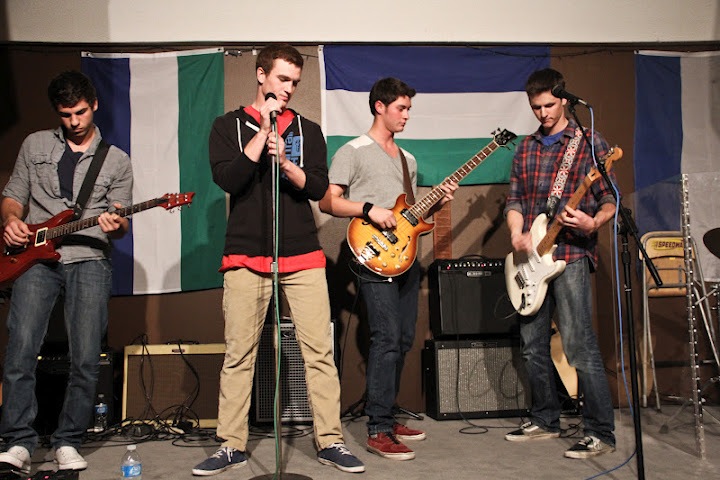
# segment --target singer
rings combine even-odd
[[[224,274],[223,306],[226,350],[220,381],[217,436],[225,440],[216,452],[193,469],[193,475],[213,475],[247,463],[248,419],[253,377],[259,341],[272,295],[273,224],[271,162],[276,161],[281,172],[279,208],[279,272],[280,286],[288,302],[305,365],[307,387],[313,415],[315,443],[318,461],[346,472],[362,472],[366,467],[345,447],[340,420],[340,385],[332,351],[329,299],[325,273],[325,256],[320,247],[310,200],[321,200],[328,186],[325,140],[319,126],[287,107],[301,79],[303,57],[295,48],[283,44],[268,46],[260,51],[256,63],[257,92],[252,104],[218,117],[212,126],[209,142],[211,168],[214,182],[231,196],[224,252],[220,269]],[[280,134],[280,142],[276,141],[275,130]]]
[[[614,216],[616,202],[604,182],[594,182],[575,209],[566,206],[568,200],[579,187],[593,166],[591,150],[577,124],[565,114],[566,98],[559,98],[550,91],[555,85],[564,91],[565,83],[561,73],[550,68],[533,72],[525,84],[531,109],[540,123],[539,129],[524,139],[517,147],[512,165],[509,191],[504,212],[511,236],[513,254],[526,254],[536,248],[529,230],[534,220],[552,204],[559,214],[553,218],[564,227],[557,237],[557,247],[552,260],[567,262],[564,271],[549,284],[547,294],[539,311],[531,316],[519,316],[524,359],[531,388],[532,402],[530,421],[505,436],[506,440],[516,442],[560,437],[560,409],[550,352],[551,322],[554,312],[568,362],[576,368],[584,400],[582,409],[584,437],[564,453],[566,457],[584,459],[615,450],[614,413],[603,363],[592,326],[591,273],[597,265],[597,230]],[[594,132],[595,148],[598,157],[608,152],[608,145],[600,135]]]

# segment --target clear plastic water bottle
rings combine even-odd
[[[98,394],[97,402],[94,407],[94,426],[93,431],[97,433],[104,432],[107,428],[107,419],[108,407],[105,401],[104,394],[100,393],[102,394]]]
[[[139,455],[136,449],[136,445],[132,444],[127,446],[127,449],[122,458],[121,467],[121,480],[129,479],[138,480],[142,480],[142,463]]]

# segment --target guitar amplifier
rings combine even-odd
[[[427,340],[422,355],[424,373],[427,415],[437,420],[469,418],[487,418],[521,416],[528,414],[531,403],[530,389],[518,339],[508,337],[479,340]]]
[[[430,325],[434,338],[458,336],[505,335],[517,333],[517,322],[512,314],[514,311],[507,296],[504,275],[504,259],[492,259],[480,257],[464,259],[437,259],[429,268],[429,305]]]

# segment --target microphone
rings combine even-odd
[[[570,93],[565,90],[558,84],[553,87],[551,91],[552,95],[558,98],[563,98],[567,100],[574,105],[580,103],[586,107],[590,107],[588,103],[582,99]]]
[[[271,111],[270,115],[270,119],[272,123],[276,123],[276,119],[278,112],[276,111]],[[265,100],[271,99],[277,99],[276,95],[272,92],[268,92],[265,96]]]

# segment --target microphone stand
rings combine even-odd
[[[271,160],[273,233],[273,255],[271,268],[272,282],[272,303],[276,333],[275,384],[274,407],[274,429],[276,452],[276,465],[274,474],[266,474],[254,477],[250,480],[313,480],[305,475],[284,472],[282,452],[282,402],[280,385],[281,371],[282,346],[281,338],[279,287],[279,256],[280,230],[279,225],[280,203],[280,178],[279,157],[276,153]],[[271,114],[271,134],[275,139],[278,151],[282,147],[277,126],[276,116]]]
[[[625,296],[627,316],[627,326],[629,342],[629,346],[632,406],[631,410],[633,418],[638,476],[640,480],[645,480],[644,457],[643,452],[641,426],[639,408],[639,397],[637,375],[636,352],[632,302],[632,294],[630,262],[630,256],[628,250],[628,232],[632,235],[646,262],[654,281],[659,287],[663,283],[655,266],[647,254],[640,240],[637,227],[632,218],[631,211],[623,206],[621,200],[613,188],[609,188],[614,198],[623,223],[621,230],[622,242],[622,257],[625,286]],[[592,150],[592,143],[589,138],[586,130],[578,119],[575,108],[578,101],[568,101],[568,108],[577,124],[581,129],[584,139]],[[607,185],[611,187],[612,183],[603,162],[598,162],[597,167]]]

